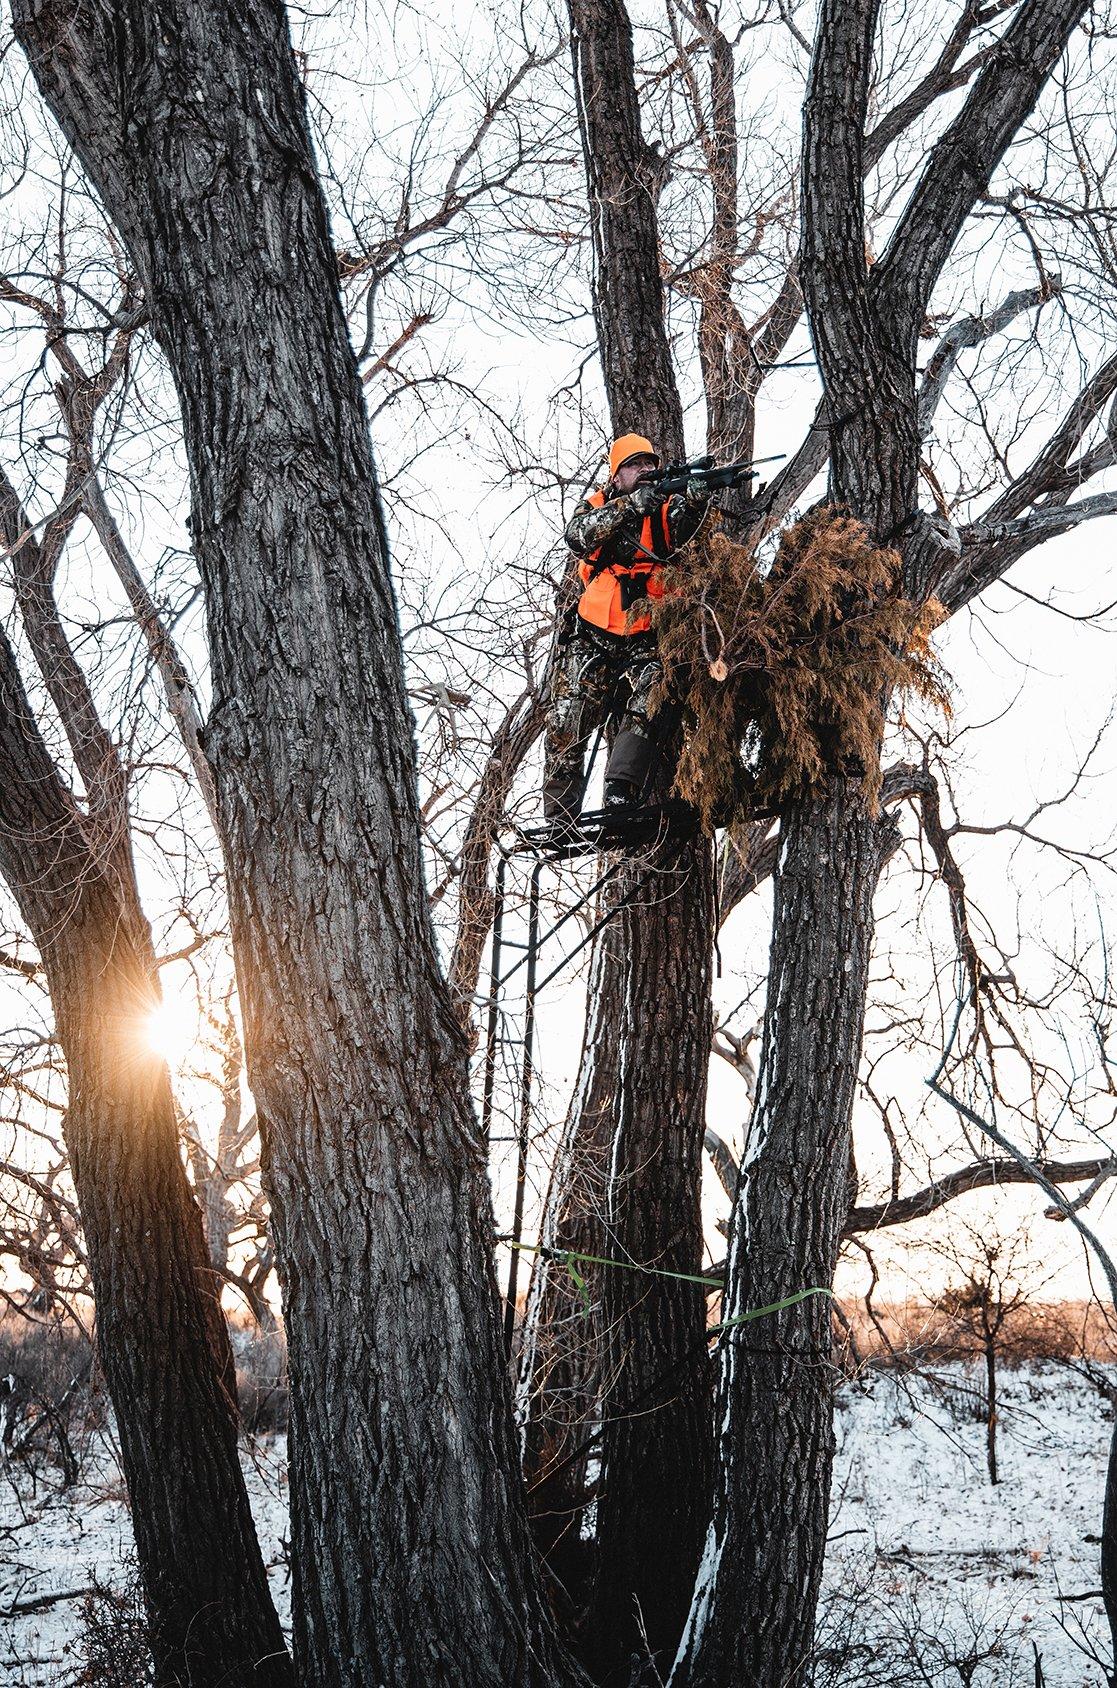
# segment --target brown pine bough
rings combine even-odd
[[[887,698],[913,692],[949,714],[949,693],[929,640],[946,612],[935,597],[916,605],[902,595],[898,552],[872,544],[863,524],[842,510],[822,503],[784,531],[771,567],[762,573],[753,552],[733,540],[713,521],[667,576],[673,590],[652,611],[665,676],[653,706],[669,695],[683,701],[688,725],[675,777],[675,791],[695,809],[708,833],[723,825],[747,825],[759,814],[775,814],[786,799],[823,789],[834,771],[855,775],[870,809],[879,805],[882,782],[879,755]]]

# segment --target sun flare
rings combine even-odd
[[[198,1041],[199,1031],[197,1003],[189,996],[176,990],[165,988],[163,1001],[149,1010],[143,1021],[143,1040],[150,1052],[160,1057],[173,1069],[181,1067]]]

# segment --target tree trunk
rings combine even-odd
[[[695,1275],[702,1271],[701,1160],[708,1047],[712,896],[708,852],[685,850],[679,870],[643,871],[639,908],[607,928],[595,957],[580,1080],[552,1176],[539,1240],[547,1252],[536,1264],[524,1327],[520,1391],[525,1465],[536,1543],[575,1612],[585,1611],[585,1650],[595,1677],[609,1676],[643,1648],[641,1624],[655,1653],[676,1645],[689,1601],[708,1509],[712,1430],[705,1294],[699,1285],[580,1262],[581,1291],[558,1257],[570,1251]],[[596,1489],[596,1544],[581,1536],[585,1507]],[[651,1080],[636,1070],[636,1046],[654,1050]],[[587,1484],[588,1463],[601,1463],[601,1481]]]
[[[7,641],[0,634],[0,864],[42,955],[67,1068],[66,1143],[81,1213],[96,1304],[98,1345],[118,1430],[159,1685],[287,1684],[295,1680],[267,1585],[238,1458],[234,1364],[220,1304],[220,1282],[209,1266],[200,1219],[180,1159],[175,1108],[165,1065],[144,1047],[144,1015],[159,1001],[149,941],[138,899],[125,908],[122,876],[103,867],[37,733]]]
[[[702,1268],[701,1174],[710,1029],[712,898],[712,851],[684,847],[675,873],[664,859],[644,891],[650,907],[623,918],[624,967],[614,1133],[605,1231],[607,1259],[650,1268],[648,1275],[615,1266],[602,1271],[603,1360],[601,1474],[597,1500],[596,1571],[586,1630],[586,1653],[598,1681],[628,1685],[631,1655],[648,1653],[662,1670],[669,1666],[687,1614],[708,1514],[712,1439],[710,1371],[706,1339],[706,1289],[656,1272],[699,1275]],[[668,932],[650,910],[669,906],[678,900]],[[638,1047],[629,1029],[640,1026]]]
[[[623,0],[568,0],[575,82],[589,198],[594,262],[593,291],[598,347],[614,431],[649,433],[665,458],[681,457],[683,444],[682,410],[665,328],[656,207],[663,163],[643,137],[635,75],[632,30]]]
[[[498,1324],[486,1167],[471,1107],[463,1037],[438,970],[420,860],[412,730],[367,425],[284,11],[277,0],[165,0],[72,6],[23,0],[14,16],[35,75],[128,245],[181,399],[192,488],[192,528],[205,591],[215,701],[206,741],[215,770],[250,1082],[258,1104],[289,1338],[294,1633],[300,1673],[317,1688],[361,1684],[548,1684],[575,1676],[558,1653],[530,1552]]]
[[[757,1324],[731,1325],[742,1314],[810,1287],[831,1285],[849,1199],[850,1120],[860,1049],[872,923],[871,906],[882,846],[881,831],[852,782],[840,781],[824,801],[796,803],[785,813],[777,872],[763,1055],[730,1243],[716,1423],[721,1424],[713,1514],[688,1624],[672,1683],[780,1688],[801,1681],[808,1658],[827,1530],[832,1452],[832,1367],[829,1302],[821,1295]]]
[[[805,1288],[830,1289],[850,1200],[851,1129],[873,929],[872,900],[888,839],[889,826],[868,813],[858,784],[834,773],[824,794],[793,800],[781,815],[764,1037],[756,1100],[732,1225],[716,1418],[721,1427],[713,1513],[687,1627],[672,1680],[677,1688],[747,1681],[751,1688],[780,1688],[801,1680],[808,1667],[826,1541],[833,1447],[829,1304],[820,1294],[757,1325],[730,1322]],[[805,210],[803,255],[806,292],[831,414],[844,417],[831,436],[831,498],[852,508],[878,537],[893,533],[916,506],[917,435],[913,354],[903,333],[883,346],[874,331],[861,229],[861,148],[876,0],[855,3],[824,8],[808,94],[804,173],[809,192],[825,202],[823,214]],[[834,203],[856,208],[844,226],[846,239],[825,245],[826,215]]]
[[[1107,1674],[1108,1688],[1117,1688],[1117,1421],[1115,1421],[1110,1443],[1107,1465],[1103,1514],[1100,1563],[1103,1599],[1111,1640],[1111,1665]]]
[[[617,876],[615,897],[632,902],[618,917],[618,1019],[610,1025],[600,1013],[587,1055],[594,1076],[608,1074],[616,1098],[605,1255],[652,1265],[701,1261],[700,1173],[709,1053],[712,851],[704,840],[682,846],[670,841]],[[641,1648],[641,1618],[656,1650],[673,1646],[692,1585],[709,1475],[712,1438],[705,1346],[705,1301],[697,1287],[606,1267],[601,1280],[604,1308],[599,1366],[605,1488],[599,1498],[596,1567],[585,1638],[594,1665],[611,1671]],[[601,363],[614,433],[632,429],[649,435],[665,459],[683,456],[682,410],[666,330],[656,210],[660,160],[642,136],[630,21],[622,0],[568,0],[594,252],[593,291]],[[630,1411],[633,1398],[647,1389],[653,1410]],[[663,1394],[649,1388],[664,1368],[672,1372]]]
[[[1018,8],[962,111],[933,154],[881,260],[871,273],[866,260],[863,195],[866,108],[878,0],[822,0],[806,101],[804,139],[802,280],[830,423],[831,498],[861,518],[879,543],[899,546],[917,526],[918,424],[915,388],[916,340],[935,280],[963,222],[1042,85],[1083,8],[1082,0],[1032,0]],[[850,1121],[859,1061],[872,929],[872,896],[889,836],[849,781],[835,774],[825,794],[791,802],[782,817],[763,1050],[748,1159],[742,1170],[727,1270],[727,1315],[730,1319],[807,1287],[830,1287],[849,1197]],[[751,1688],[784,1688],[807,1671],[825,1544],[833,1441],[829,1317],[820,1295],[760,1324],[729,1327],[723,1338],[718,1410],[721,1464],[703,1564],[672,1683],[677,1688],[747,1681]],[[910,594],[927,588],[915,544],[904,584]]]
[[[996,1333],[987,1326],[982,1333],[986,1375],[986,1437],[987,1467],[991,1484],[995,1486],[999,1482],[996,1438],[998,1415],[996,1360]]]

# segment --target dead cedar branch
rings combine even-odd
[[[839,507],[823,504],[785,530],[770,569],[762,570],[753,551],[733,542],[716,523],[707,526],[667,575],[670,592],[652,608],[665,677],[653,707],[671,698],[683,705],[686,725],[674,790],[698,810],[707,832],[758,806],[777,806],[791,796],[818,791],[832,770],[858,775],[869,808],[875,808],[881,783],[878,747],[889,697],[912,692],[950,711],[946,678],[931,649],[931,635],[944,614],[936,599],[918,606],[899,592],[900,560],[895,550],[874,545],[863,523]]]

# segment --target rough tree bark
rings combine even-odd
[[[609,997],[592,1005],[580,1093],[585,1111],[574,1138],[598,1141],[604,1116],[611,1134],[606,1226],[592,1210],[573,1214],[584,1236],[595,1225],[598,1254],[641,1265],[697,1273],[703,1256],[698,1190],[709,1052],[712,849],[703,841],[682,848],[670,843],[617,876],[615,896],[631,900],[609,934],[613,966],[596,974]],[[692,1584],[706,1511],[712,1434],[704,1300],[693,1285],[605,1267],[598,1278],[601,1308],[599,1357],[575,1386],[597,1385],[600,1397],[580,1410],[601,1420],[601,1477],[597,1497],[597,1564],[583,1630],[588,1659],[602,1681],[627,1672],[629,1657],[642,1650],[640,1613],[654,1652],[673,1647]],[[656,215],[659,160],[642,136],[629,18],[621,0],[570,0],[573,62],[589,194],[594,257],[593,294],[602,369],[613,430],[647,432],[665,457],[682,456],[682,411],[666,331]],[[554,1275],[551,1315],[561,1317],[568,1290]],[[564,1434],[578,1435],[570,1408],[580,1404],[567,1396]],[[669,1379],[661,1394],[648,1390],[653,1374]]]
[[[594,948],[587,995],[587,1014],[578,1079],[552,1169],[540,1226],[540,1253],[534,1265],[521,1338],[517,1408],[523,1443],[523,1464],[536,1547],[561,1587],[572,1618],[585,1610],[592,1571],[592,1547],[581,1535],[585,1510],[592,1496],[587,1470],[600,1390],[602,1267],[583,1259],[577,1263],[581,1286],[562,1263],[564,1254],[602,1257],[605,1244],[605,1217],[616,1102],[614,1047],[619,1019],[620,959],[616,924],[605,928]]]
[[[653,884],[662,906],[626,920],[615,1116],[605,1223],[606,1258],[653,1268],[652,1274],[610,1268],[602,1271],[602,1462],[597,1504],[595,1577],[586,1622],[585,1647],[603,1682],[627,1686],[637,1639],[659,1670],[668,1666],[686,1618],[709,1497],[712,1459],[711,1378],[706,1337],[706,1289],[684,1279],[701,1273],[703,1250],[701,1186],[709,1048],[713,928],[712,851],[705,845],[681,848],[674,883],[669,856],[661,851]]]
[[[568,0],[574,79],[588,191],[593,255],[593,303],[600,359],[614,432],[655,430],[655,443],[666,456],[681,456],[683,444],[682,411],[666,333],[656,208],[663,167],[658,153],[644,141],[636,83],[632,29],[623,0]]]
[[[871,274],[866,263],[863,208],[864,124],[878,0],[822,0],[807,97],[804,148],[802,278],[830,421],[832,499],[849,506],[881,541],[903,547],[907,592],[920,596],[934,587],[936,562],[916,513],[919,434],[915,371],[916,338],[934,283],[976,196],[981,193],[1085,9],[1082,0],[1031,0],[1017,10],[961,111],[936,147],[882,261]],[[872,929],[872,898],[881,860],[882,832],[847,779],[835,778],[823,798],[791,802],[782,816],[763,1050],[748,1162],[742,1170],[727,1267],[726,1316],[731,1319],[810,1285],[830,1285],[849,1200],[850,1119],[859,1059]],[[833,1443],[828,1309],[818,1296],[764,1323],[731,1327],[723,1334],[717,1418],[721,1428],[713,1516],[687,1628],[671,1680],[676,1688],[748,1682],[751,1688],[778,1688],[801,1679],[808,1663],[826,1536]]]
[[[844,784],[827,802],[799,807],[783,817],[761,1070],[732,1228],[724,1317],[729,1320],[805,1287],[830,1283],[849,1199],[849,1132],[872,930],[871,903],[884,842],[856,792]],[[795,1681],[808,1651],[827,1528],[831,1442],[830,1313],[820,1296],[774,1318],[728,1330],[721,1340],[720,1425],[714,1513],[676,1676],[682,1682],[783,1684]],[[838,898],[820,863],[842,874],[843,892]]]
[[[292,1387],[291,1476],[295,1646],[301,1675],[321,1688],[344,1684],[548,1684],[576,1676],[559,1655],[530,1553],[499,1333],[486,1170],[471,1107],[463,1037],[437,966],[420,858],[411,727],[370,442],[285,13],[276,0],[53,3],[22,0],[13,16],[36,78],[127,244],[179,392],[191,478],[192,530],[205,590],[215,706],[206,732],[220,810],[250,1083],[257,1099],[284,1296]]]
[[[107,862],[54,766],[31,713],[10,646],[0,632],[0,866],[41,953],[68,1073],[65,1137],[82,1219],[96,1304],[98,1347],[114,1408],[159,1685],[292,1684],[294,1676],[267,1585],[238,1458],[234,1363],[220,1303],[220,1281],[210,1267],[198,1211],[180,1160],[176,1113],[166,1067],[143,1046],[143,1016],[159,1000],[153,951],[126,856],[126,837]]]

